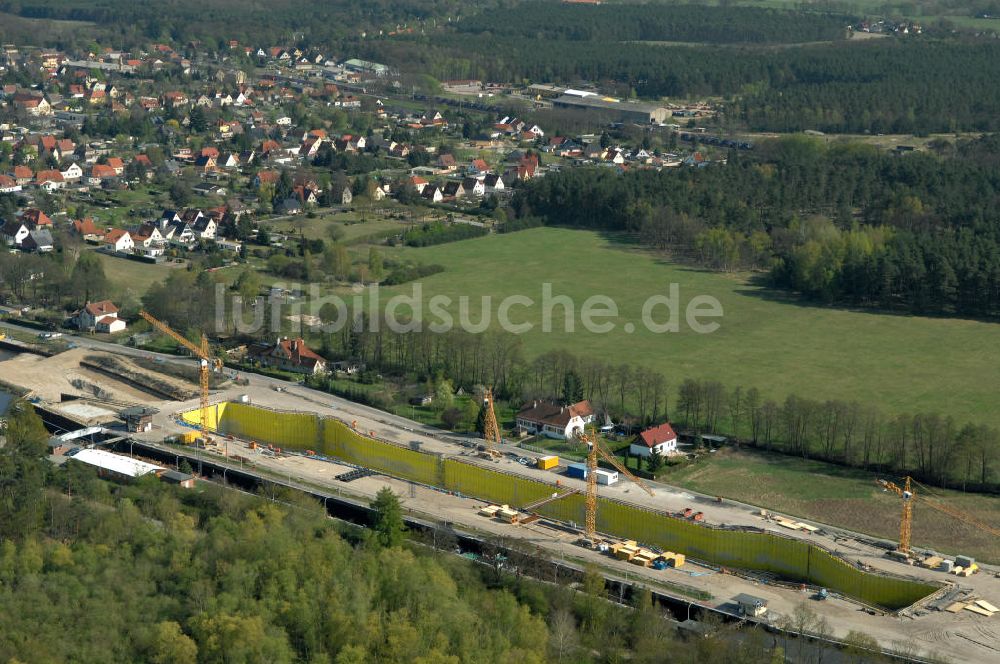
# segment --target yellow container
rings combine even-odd
[[[537,459],[537,467],[542,470],[550,470],[559,466],[559,456],[545,456]]]
[[[199,436],[199,432],[195,431],[188,431],[180,435],[180,441],[184,444],[190,445],[195,443]]]
[[[669,561],[674,568],[679,568],[683,566],[685,562],[685,555],[678,553],[673,556],[672,561]]]

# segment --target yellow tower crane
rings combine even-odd
[[[487,388],[484,397],[485,416],[484,429],[484,438],[486,442],[486,447],[484,456],[493,459],[498,458],[501,454],[498,448],[502,441],[499,425],[495,415],[493,395],[491,388]]]
[[[608,450],[604,446],[597,437],[585,432],[578,432],[577,437],[580,443],[588,445],[585,507],[585,524],[584,533],[585,539],[592,543],[597,541],[597,530],[596,526],[598,486],[597,479],[598,457],[603,459],[651,496],[655,495],[654,491],[644,482],[633,474]]]
[[[208,432],[209,384],[210,371],[219,371],[222,367],[222,361],[210,355],[208,341],[203,332],[201,336],[200,346],[193,343],[170,327],[147,312],[143,310],[138,313],[157,330],[169,336],[191,352],[196,357],[200,360],[199,374],[200,382],[200,432],[204,442],[209,442]]]
[[[903,508],[900,525],[899,545],[897,552],[908,558],[911,554],[911,533],[912,527],[913,505],[918,498],[911,485],[920,484],[907,475],[902,488],[890,481],[879,479],[875,482],[885,490],[896,494],[903,499]],[[921,495],[919,502],[984,532],[1000,537],[1000,530],[978,520],[961,511],[926,498]]]

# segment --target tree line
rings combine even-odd
[[[338,335],[324,337],[323,349],[326,356],[362,360],[372,374],[406,376],[412,381],[445,380],[470,392],[491,385],[498,398],[510,402],[515,409],[532,400],[554,398],[569,403],[588,398],[597,409],[633,431],[668,420],[693,435],[705,433],[730,436],[765,449],[870,470],[910,475],[939,486],[988,491],[1000,491],[1000,431],[986,426],[959,422],[945,413],[887,413],[870,404],[837,400],[820,400],[792,394],[780,400],[753,387],[729,386],[717,381],[671,378],[647,367],[580,357],[566,351],[550,351],[527,359],[520,338],[500,333],[475,334],[458,330],[440,335],[429,331],[394,332],[381,324],[378,330],[346,328]]]

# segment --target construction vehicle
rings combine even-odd
[[[591,546],[595,546],[599,543],[596,530],[597,506],[597,492],[598,482],[597,473],[599,456],[611,465],[632,482],[641,488],[651,496],[655,495],[654,491],[644,482],[633,474],[619,462],[611,452],[607,450],[597,437],[585,432],[578,432],[577,441],[588,446],[586,484],[585,517],[584,540]]]
[[[888,480],[876,479],[877,484],[882,487],[884,491],[893,492],[902,498],[903,504],[898,548],[889,555],[908,562],[912,562],[911,538],[913,505],[919,498],[914,491],[913,484],[920,484],[907,475],[902,488]],[[958,510],[929,499],[921,495],[919,499],[920,503],[984,532],[1000,537],[1000,530],[982,522]],[[925,492],[927,488],[920,485]]]
[[[210,442],[208,422],[209,409],[209,380],[211,371],[220,371],[223,365],[222,361],[211,356],[207,338],[202,332],[200,345],[196,345],[161,321],[144,310],[138,313],[157,330],[170,337],[193,354],[200,362],[199,370],[200,388],[200,408],[199,417],[201,437],[204,443]]]
[[[484,430],[485,448],[481,454],[484,458],[497,459],[501,457],[501,453],[498,448],[502,441],[500,430],[496,417],[494,407],[493,393],[491,388],[487,388],[484,395],[485,420],[484,425]]]

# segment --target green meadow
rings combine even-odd
[[[673,392],[684,378],[716,379],[730,386],[757,387],[768,397],[780,400],[789,394],[820,400],[837,399],[873,403],[890,413],[932,411],[953,415],[956,419],[1000,425],[1000,410],[993,408],[997,385],[1000,325],[970,320],[928,318],[807,306],[752,283],[750,276],[708,272],[676,264],[615,238],[584,231],[543,228],[417,249],[409,248],[388,252],[409,260],[443,265],[446,271],[422,280],[425,322],[436,320],[426,305],[433,295],[448,295],[453,302],[445,308],[455,316],[460,296],[468,296],[471,321],[480,320],[481,296],[492,296],[492,326],[497,327],[497,308],[504,297],[521,294],[535,301],[533,307],[515,306],[510,309],[510,322],[534,326],[521,334],[528,356],[559,349],[612,363],[628,363],[657,369],[666,376]],[[643,324],[641,312],[648,297],[668,295],[673,283],[679,293],[679,331],[654,333]],[[620,316],[598,322],[613,322],[615,328],[609,333],[590,333],[581,326],[581,308],[588,296],[603,294],[615,301]],[[720,324],[715,333],[697,333],[686,324],[684,310],[694,297],[715,297],[724,312],[720,318],[702,318],[702,322]],[[542,295],[547,282],[554,296],[567,295],[575,302],[574,331],[566,331],[562,307],[553,308],[551,332],[542,331]],[[411,283],[381,292],[383,304],[392,293],[410,293]],[[657,323],[668,319],[667,307],[659,304],[652,312]]]

